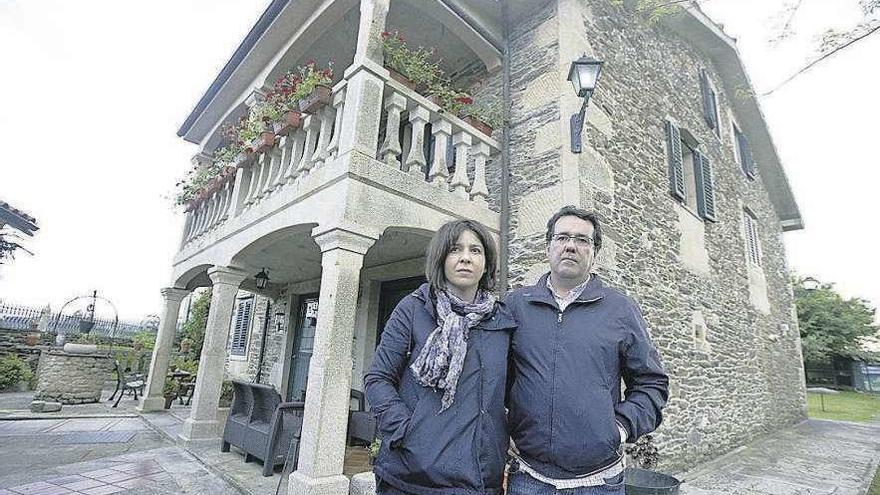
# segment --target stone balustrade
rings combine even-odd
[[[439,105],[393,79],[384,78],[385,86],[382,101],[382,116],[376,148],[377,167],[385,164],[481,206],[487,207],[488,188],[486,178],[486,164],[488,159],[500,151],[499,143],[461,119],[443,110]],[[211,231],[229,219],[239,215],[271,197],[281,194],[337,158],[342,132],[353,132],[353,123],[343,122],[347,82],[343,80],[333,88],[330,102],[309,114],[303,114],[301,126],[287,133],[276,135],[272,145],[253,154],[210,184],[206,191],[188,207],[182,247]]]

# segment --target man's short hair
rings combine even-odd
[[[554,234],[555,223],[561,218],[565,216],[573,216],[589,222],[593,225],[594,229],[593,234],[593,242],[594,252],[598,253],[602,246],[602,232],[599,219],[597,213],[589,211],[570,205],[563,207],[550,218],[547,223],[546,242],[549,244]]]

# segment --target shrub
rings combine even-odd
[[[434,55],[434,50],[421,47],[414,50],[408,48],[404,36],[396,31],[385,31],[381,33],[381,42],[384,50],[385,60],[385,65],[406,77],[417,84],[430,85],[436,81],[440,74],[439,62],[432,62],[428,59]]]
[[[234,388],[230,380],[223,380],[221,388],[221,392],[219,402],[219,407],[231,407],[232,400],[233,398]]]
[[[0,389],[7,389],[13,387],[19,382],[30,382],[33,377],[33,373],[25,361],[16,355],[9,354],[4,356],[0,357]]]

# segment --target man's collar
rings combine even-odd
[[[567,294],[563,296],[558,293],[557,288],[552,284],[553,279],[552,272],[547,277],[547,286],[553,296],[558,299],[564,299],[569,298],[572,293],[579,295],[583,292],[586,286],[588,285],[592,278],[592,274],[588,273],[586,279],[582,282],[569,290]]]

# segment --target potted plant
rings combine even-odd
[[[177,385],[176,381],[172,378],[169,377],[165,379],[163,389],[164,405],[164,409],[170,409],[171,405],[173,401],[176,396],[177,389]]]
[[[315,60],[309,60],[304,67],[300,67],[301,80],[293,94],[292,98],[298,99],[300,111],[304,113],[314,113],[319,109],[330,102],[330,98],[332,90],[330,86],[333,77],[332,60],[326,69],[318,69]]]
[[[267,96],[267,103],[275,108],[275,111],[282,117],[273,123],[273,129],[276,135],[287,135],[294,131],[302,126],[302,115],[299,109],[299,101],[296,96],[296,92],[302,80],[302,76],[298,70],[291,70],[286,73],[277,79],[272,89]]]
[[[464,108],[473,104],[473,98],[465,92],[455,89],[449,81],[438,80],[429,87],[428,92],[433,102],[437,104],[445,111],[453,115],[458,116]]]
[[[183,338],[180,343],[179,347],[182,354],[188,354],[191,348],[192,344],[192,340],[188,338]]]
[[[499,128],[503,120],[500,105],[494,103],[490,104],[465,105],[461,110],[461,117],[468,123],[484,134],[491,137],[493,130]]]
[[[430,58],[434,56],[434,50],[421,47],[413,50],[408,47],[404,35],[396,31],[383,31],[380,36],[380,40],[383,47],[385,66],[389,71],[390,77],[415,91],[421,88],[427,88],[439,78],[440,73],[439,62],[431,62]]]

